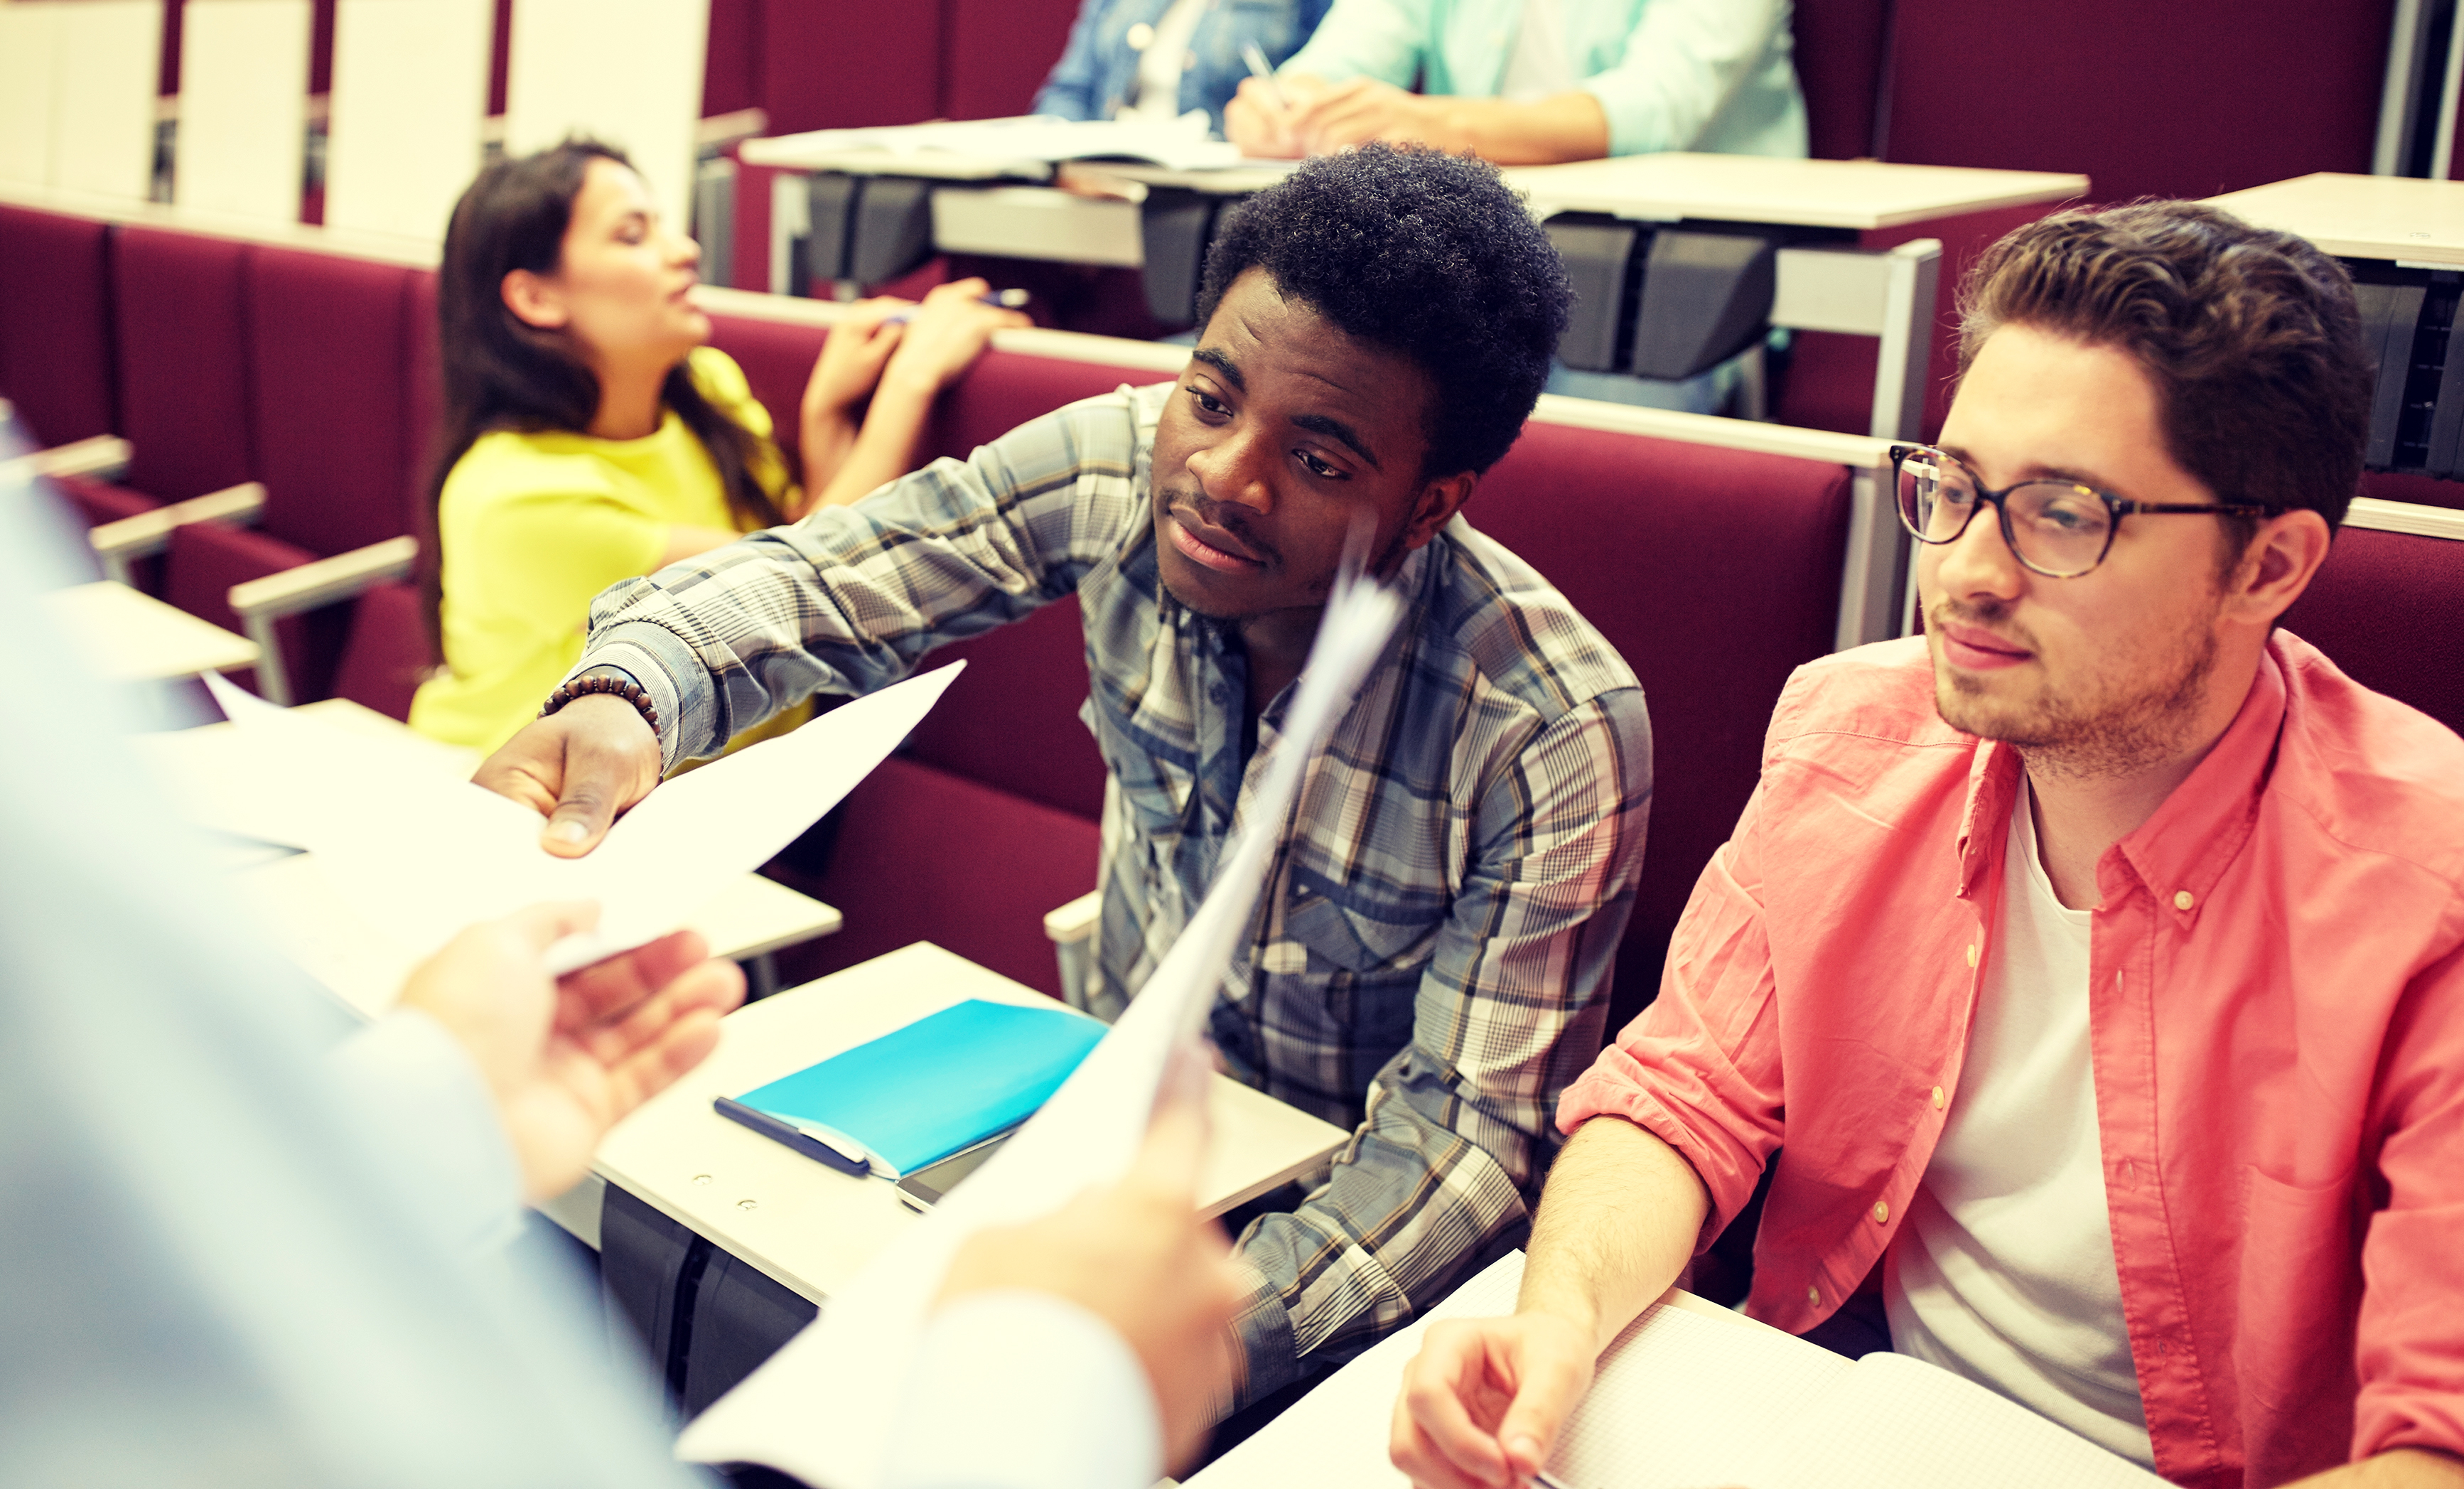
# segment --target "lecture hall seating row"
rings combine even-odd
[[[211,619],[228,618],[228,586],[419,530],[436,405],[432,275],[424,268],[314,248],[312,229],[288,245],[0,204],[0,388],[47,445],[115,432],[134,447],[124,476],[72,491],[97,520],[253,479],[267,488],[258,524],[180,527],[156,577],[167,598]],[[1548,575],[1632,662],[1652,702],[1657,784],[1646,865],[1618,975],[1617,1012],[1630,1013],[1655,989],[1661,952],[1694,880],[1752,791],[1768,712],[1791,668],[1835,647],[1850,541],[1870,507],[1879,441],[1551,398],[1475,495],[1466,515]],[[1050,993],[1060,986],[1043,917],[1093,887],[1104,771],[1076,712],[1087,682],[1074,602],[946,650],[975,664],[910,744],[850,799],[826,868],[773,871],[846,912],[847,931],[804,951],[790,976],[815,975],[922,937]],[[2464,726],[2464,655],[2420,639],[2458,634],[2464,602],[2464,519],[2445,511],[2392,509],[2346,531],[2315,587],[2286,621],[2368,684]],[[1171,376],[1179,354],[1168,348],[1048,331],[1006,334],[937,408],[928,452],[957,455],[1069,400]],[[412,585],[392,580],[295,623],[283,641],[301,699],[338,692],[400,717],[430,655]],[[799,394],[837,307],[743,292],[703,290],[718,345],[736,358],[792,441]]]

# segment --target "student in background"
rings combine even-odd
[[[1337,0],[1308,44],[1280,67],[1273,82],[1246,79],[1224,110],[1226,136],[1254,157],[1287,157],[1322,153],[1366,141],[1415,142],[1507,164],[1544,164],[1660,151],[1705,151],[1802,158],[1808,150],[1806,112],[1793,63],[1790,0]]]
[[[578,658],[589,598],[606,586],[829,505],[847,503],[913,469],[934,397],[972,363],[998,326],[1026,324],[1023,316],[979,303],[982,280],[939,286],[919,308],[889,298],[864,302],[831,331],[802,401],[801,485],[737,364],[706,342],[711,321],[690,299],[699,249],[660,217],[643,183],[618,151],[575,141],[486,169],[459,201],[449,230],[439,287],[447,436],[434,491],[437,553],[429,583],[445,669],[419,690],[409,720],[416,730],[451,742],[489,751],[535,715],[539,698]]]
[[[1851,1353],[1894,1348],[1956,1371],[2181,1485],[2464,1486],[2464,741],[2428,717],[2362,687],[2276,623],[2316,574],[2360,479],[2373,373],[2345,272],[2311,244],[2190,203],[2051,215],[1989,250],[1963,297],[1962,382],[1936,447],[1900,449],[1899,506],[1919,548],[1925,634],[1810,663],[1786,687],[1764,747],[1761,784],[1676,930],[1659,996],[1565,1096],[1557,1119],[1572,1138],[1548,1179],[1515,1316],[1439,1325],[1406,1373],[1393,1456],[1420,1486],[1507,1485],[1536,1471],[1606,1346],[1744,1207],[1772,1162],[1748,1312]]]
[[[1282,62],[1310,37],[1331,0],[1255,0],[1226,7],[1212,0],[1084,0],[1065,52],[1034,101],[1033,112],[1074,120],[1135,119],[1166,121],[1193,109],[1205,110],[1216,132],[1225,129],[1223,108],[1247,72],[1243,49],[1254,44],[1271,66]]]

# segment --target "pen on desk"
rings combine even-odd
[[[1530,1481],[1540,1489],[1572,1489],[1564,1480],[1545,1470],[1536,1470]]]
[[[974,297],[978,302],[1002,309],[1024,309],[1030,297],[1030,292],[1023,289],[1012,288],[988,293]],[[886,317],[883,324],[911,321],[922,307],[918,306],[901,310]]]
[[[1288,104],[1283,94],[1263,50],[1254,39],[1243,43],[1242,51],[1243,59],[1253,77],[1264,82],[1277,109],[1288,112]]]
[[[861,1153],[851,1153],[832,1143],[791,1124],[722,1095],[714,1099],[715,1109],[721,1115],[834,1169],[857,1176],[868,1176],[871,1169],[869,1159]]]

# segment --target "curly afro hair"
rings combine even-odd
[[[1508,451],[1535,403],[1568,318],[1571,291],[1559,257],[1547,236],[1490,164],[1422,148],[1371,144],[1312,160],[1230,213],[1209,251],[1197,311],[1203,328],[1230,285],[1249,268],[1263,268],[1286,296],[1300,299],[1355,339],[1398,353],[1424,370],[1437,386],[1426,423],[1426,477],[1485,471]]]

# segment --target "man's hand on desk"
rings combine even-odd
[[[1231,1325],[1243,1293],[1221,1228],[1196,1213],[1195,1188],[1207,1139],[1202,1106],[1192,1101],[1169,1101],[1159,1109],[1134,1167],[1117,1187],[1087,1193],[1042,1219],[1019,1227],[986,1229],[970,1239],[953,1260],[939,1301],[977,1291],[1017,1287],[1052,1293],[1097,1315],[1130,1345],[1146,1371],[1159,1409],[1166,1465],[1176,1470],[1189,1462],[1214,1424],[1217,1404],[1231,1396]]]
[[[1420,1353],[1408,1365],[1394,1413],[1389,1457],[1420,1489],[1519,1489],[1545,1464],[1564,1422],[1591,1386],[1595,1354],[1591,1333],[1571,1321],[1544,1311],[1524,1311],[1510,1317],[1443,1322],[1432,1325]]]
[[[733,963],[709,959],[707,944],[697,932],[680,931],[557,980],[548,976],[543,954],[558,939],[597,925],[597,907],[586,903],[540,906],[466,930],[410,975],[400,1005],[428,1013],[469,1052],[493,1094],[522,1171],[527,1200],[537,1201],[562,1193],[583,1178],[598,1142],[614,1123],[705,1059],[716,1042],[718,1019],[743,1000],[743,976]]]
[[[481,763],[473,781],[532,808],[548,819],[540,839],[544,849],[557,856],[579,857],[595,848],[620,812],[645,798],[659,781],[661,758],[657,737],[635,706],[620,697],[597,693],[576,698],[553,714],[531,723]]]

